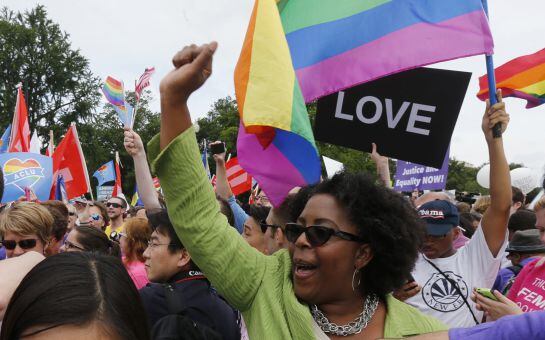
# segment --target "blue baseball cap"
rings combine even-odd
[[[426,224],[428,235],[439,236],[447,234],[451,230],[459,225],[459,215],[457,207],[449,201],[443,200],[435,200],[426,203],[419,207],[418,212],[419,216],[423,219]]]

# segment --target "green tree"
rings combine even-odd
[[[479,168],[472,166],[468,163],[451,158],[449,161],[449,167],[447,183],[446,188],[450,190],[455,189],[459,191],[475,192],[475,193],[479,192],[483,194],[488,194],[488,190],[482,187],[477,183],[476,178],[477,172],[479,171],[480,167]]]
[[[29,113],[29,122],[31,131],[36,130],[42,138],[47,139],[49,129],[53,129],[56,136],[63,134],[71,122],[80,122],[91,116],[100,99],[99,86],[100,80],[93,75],[89,68],[89,61],[76,49],[72,48],[68,34],[62,31],[59,25],[48,18],[46,9],[40,5],[31,10],[23,13],[16,13],[4,7],[0,11],[0,113],[0,127],[5,128],[11,121],[16,99],[16,84],[22,82]]]

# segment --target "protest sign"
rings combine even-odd
[[[114,188],[114,186],[97,186],[97,200],[100,201],[105,201],[111,198]]]
[[[4,177],[4,191],[2,203],[14,201],[25,195],[25,188],[34,192],[39,200],[48,200],[53,179],[52,158],[33,153],[18,153],[8,153],[0,154],[0,165],[3,171]]]
[[[315,129],[315,136],[317,140],[364,151],[371,153],[373,141],[378,145],[382,155],[432,167],[441,168],[471,76],[471,73],[427,68],[419,68],[390,76],[321,98],[318,102]]]
[[[407,192],[415,189],[422,190],[440,190],[445,189],[447,180],[449,164],[449,153],[447,152],[443,162],[442,167],[438,169],[400,160],[397,161],[396,172],[394,183],[394,190]]]

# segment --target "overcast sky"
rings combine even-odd
[[[216,99],[229,95],[234,96],[233,73],[241,48],[254,0],[163,0],[157,1],[129,0],[2,0],[0,4],[14,10],[27,10],[39,3],[46,6],[50,17],[68,33],[73,47],[81,49],[82,54],[89,59],[92,71],[104,79],[108,74],[124,81],[127,88],[132,90],[134,82],[147,66],[155,66],[157,71],[152,80],[151,88],[155,99],[151,106],[158,111],[158,86],[160,79],[171,69],[170,60],[174,53],[184,45],[215,40],[220,44],[214,60],[214,74],[204,87],[191,97],[189,105],[194,118],[204,115]],[[498,66],[518,56],[533,53],[545,47],[545,19],[545,0],[512,1],[508,0],[490,0],[491,26],[495,41],[495,62]],[[484,104],[474,97],[478,90],[478,77],[485,73],[484,55],[434,65],[434,67],[472,72],[472,79],[454,133],[451,145],[451,156],[475,165],[487,162],[488,154],[480,126]],[[529,167],[542,170],[545,163],[545,105],[526,111],[524,101],[516,99],[507,99],[508,111],[511,115],[511,123],[504,137],[508,161],[522,163]]]

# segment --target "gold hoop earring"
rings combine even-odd
[[[360,270],[356,268],[354,271],[352,279],[352,288],[355,293],[355,287],[354,283],[356,275],[360,273],[359,272]],[[359,287],[361,282],[361,275],[360,277],[359,275],[358,280],[356,287]]]

